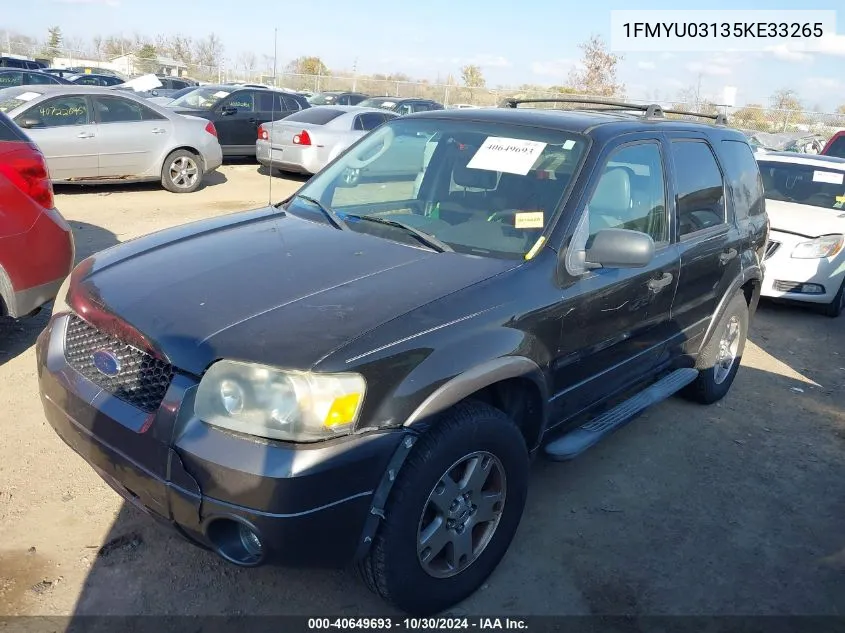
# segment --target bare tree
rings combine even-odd
[[[617,65],[624,57],[609,52],[603,39],[597,35],[592,35],[588,41],[578,46],[582,51],[581,69],[574,69],[570,74],[570,83],[579,93],[598,96],[624,96],[625,85],[617,82]]]
[[[770,105],[775,111],[773,115],[776,130],[786,131],[790,124],[799,124],[803,122],[803,117],[801,111],[803,106],[795,91],[787,88],[783,88],[774,92],[770,99]]]
[[[95,35],[92,39],[93,52],[98,60],[102,60],[103,52],[104,38],[100,35]]]
[[[481,68],[477,65],[469,64],[460,69],[462,81],[469,90],[469,98],[472,102],[474,90],[478,88],[482,88],[486,85],[486,81],[483,75]]]
[[[254,52],[248,51],[243,51],[238,54],[236,65],[237,67],[243,69],[248,74],[250,74],[256,70],[257,64],[257,58]]]
[[[222,63],[224,48],[222,41],[218,35],[212,33],[206,37],[195,42],[194,47],[194,63],[202,67],[202,69],[207,75],[217,71]]]

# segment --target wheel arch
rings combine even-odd
[[[759,300],[763,277],[762,270],[757,266],[742,269],[742,273],[735,278],[721,298],[711,318],[698,350],[699,355],[709,342],[729,303],[737,294],[742,294],[749,309],[749,319],[754,314]]]
[[[161,170],[164,170],[167,158],[176,151],[183,150],[190,152],[202,161],[203,167],[203,172],[206,169],[205,158],[201,152],[196,148],[188,144],[182,144],[170,149],[165,152],[161,162]]]
[[[536,362],[523,356],[504,356],[484,362],[461,373],[441,385],[413,410],[404,422],[403,427],[414,429],[420,428],[431,422],[440,413],[467,399],[475,399],[488,403],[512,417],[522,432],[529,450],[533,450],[539,443],[548,415],[548,390],[544,374]]]

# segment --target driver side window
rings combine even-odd
[[[610,228],[618,228],[638,231],[649,234],[657,245],[669,242],[664,171],[660,148],[657,142],[644,142],[623,147],[612,153],[608,159],[587,207],[589,218],[589,238],[593,237],[599,230]]]
[[[223,108],[232,107],[236,108],[238,112],[251,112],[255,111],[255,93],[252,91],[242,91],[234,94],[227,99],[222,105]]]

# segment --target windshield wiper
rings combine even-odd
[[[319,208],[335,227],[341,230],[349,230],[348,226],[340,216],[338,216],[336,212],[316,199],[311,197],[297,194],[297,197],[311,203]]]
[[[453,248],[432,235],[416,228],[398,221],[372,216],[353,214],[346,214],[347,218],[369,221],[399,228],[415,237],[430,248],[438,252],[453,252]]]

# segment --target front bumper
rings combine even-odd
[[[811,239],[792,234],[784,233],[772,230],[769,237],[770,255],[765,260],[765,275],[761,290],[761,296],[796,301],[823,304],[832,303],[845,278],[845,250],[831,258],[807,259],[792,258],[791,254],[799,243]],[[776,250],[772,245],[777,244]]]
[[[263,542],[261,562],[310,566],[340,566],[353,560],[359,548],[374,493],[395,450],[405,434],[401,431],[374,433],[310,445],[262,442],[210,427],[192,416],[195,379],[176,373],[158,410],[150,415],[109,394],[74,370],[64,358],[64,334],[67,317],[53,318],[38,340],[36,349],[41,397],[46,417],[58,435],[102,476],[122,497],[201,546],[217,550],[211,526],[225,518],[251,526]]]

